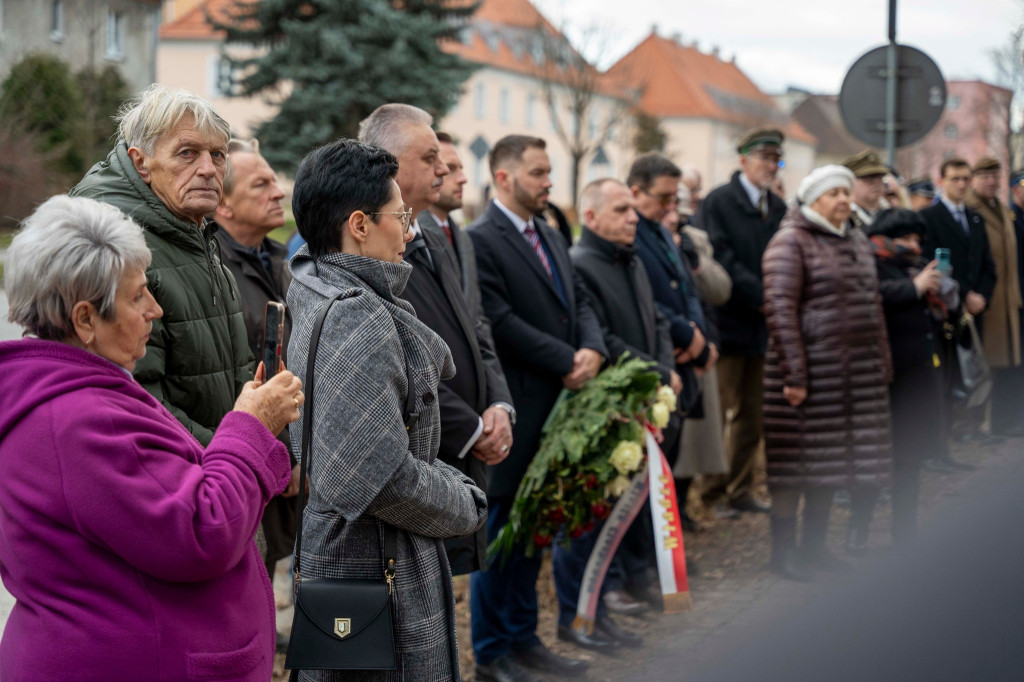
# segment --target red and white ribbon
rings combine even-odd
[[[654,548],[663,598],[665,614],[689,610],[692,606],[689,591],[681,523],[672,470],[653,435],[653,431],[649,426],[646,437],[649,495],[655,542]]]

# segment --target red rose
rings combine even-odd
[[[612,509],[611,506],[602,501],[596,501],[591,506],[591,512],[594,517],[599,520],[605,520],[610,514]]]
[[[534,545],[538,548],[544,548],[550,545],[552,540],[552,536],[547,533],[537,532],[533,537],[533,541]]]
[[[583,526],[583,533],[588,533],[593,529],[595,525],[593,521],[587,521]]]
[[[564,524],[567,520],[563,507],[558,507],[553,509],[549,510],[548,514],[548,518],[552,523],[559,524]]]
[[[592,490],[596,488],[599,482],[597,476],[593,474],[589,474],[585,479],[584,488],[588,490]]]
[[[577,526],[572,528],[569,534],[571,539],[577,539],[581,537],[586,531],[585,526]]]

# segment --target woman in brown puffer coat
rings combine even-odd
[[[872,247],[863,232],[848,225],[853,174],[842,166],[825,166],[814,170],[802,183],[797,195],[801,205],[790,210],[763,256],[765,310],[769,334],[764,383],[764,419],[768,480],[772,495],[772,571],[784,577],[804,581],[812,579],[811,569],[838,571],[848,567],[826,549],[825,540],[834,489],[888,485],[891,471],[890,421],[888,387],[893,372]],[[801,494],[805,499],[801,551],[796,553],[796,514]]]

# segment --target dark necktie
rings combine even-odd
[[[768,194],[767,190],[762,190],[758,203],[758,206],[763,220],[767,220],[768,214]]]
[[[454,246],[452,233],[451,228],[447,220],[444,220],[440,225],[449,243]]]
[[[970,230],[966,218],[964,211],[957,207],[954,211],[954,216],[957,221],[960,225],[965,235],[970,236]]]
[[[537,255],[541,263],[549,277],[553,277],[552,268],[550,262],[541,242],[539,235],[531,222],[527,224],[523,234],[526,238]]]

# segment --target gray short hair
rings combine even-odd
[[[9,303],[8,319],[43,339],[63,340],[75,333],[70,312],[79,301],[92,302],[102,319],[110,320],[114,318],[116,292],[121,279],[129,268],[147,268],[152,259],[140,227],[116,208],[88,198],[57,195],[44,202],[25,221],[9,247],[4,280]]]
[[[254,154],[259,155],[259,143],[257,139],[245,140],[235,138],[231,138],[228,144],[228,154],[223,183],[223,192],[222,197],[227,197],[233,190],[234,181],[232,164],[231,159],[231,154]]]
[[[415,106],[398,103],[390,103],[379,107],[359,124],[358,140],[363,143],[385,149],[396,157],[402,154],[410,143],[409,127],[416,125],[432,126],[433,118],[429,113]]]
[[[210,102],[189,91],[153,84],[124,105],[116,117],[119,135],[126,143],[129,148],[136,147],[148,155],[153,155],[156,141],[174,127],[186,115],[192,115],[197,130],[209,137],[221,136],[226,143],[230,138],[230,126],[216,111]]]
[[[591,182],[585,186],[579,199],[579,213],[581,217],[589,209],[593,209],[595,212],[600,210],[605,204],[605,186],[609,184],[613,184],[628,190],[624,183],[616,179],[606,177]]]

